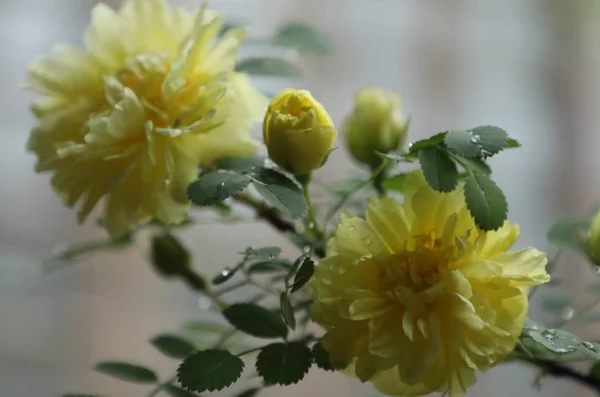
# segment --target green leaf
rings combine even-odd
[[[307,346],[299,342],[293,342],[291,343],[277,343],[271,344],[262,349],[258,356],[256,367],[258,373],[268,385],[276,384],[283,385],[289,385],[294,384],[301,380],[308,372],[312,363],[312,357],[311,352]]]
[[[302,71],[294,64],[282,59],[261,57],[256,57],[239,61],[236,65],[236,71],[240,73],[245,73],[251,75],[270,76],[292,78],[297,78],[302,75]]]
[[[164,391],[168,394],[173,397],[199,397],[198,395],[180,387],[169,384],[162,386],[162,390]]]
[[[237,303],[228,307],[223,311],[223,315],[231,325],[243,332],[256,337],[265,338],[275,338],[277,337],[286,338],[288,333],[288,329],[279,316],[268,310],[252,304],[246,303]]]
[[[475,141],[481,146],[481,156],[486,157],[496,154],[507,147],[508,141],[508,134],[501,128],[493,126],[482,126],[471,129],[471,132]]]
[[[476,158],[482,155],[482,148],[479,142],[480,138],[475,136],[472,131],[458,130],[456,131],[448,131],[444,138],[444,142],[447,148],[451,150],[458,155],[469,158]]]
[[[256,249],[251,247],[246,248],[246,249],[242,254],[245,256],[246,260],[257,259],[268,259],[277,258],[281,253],[281,247],[271,246],[269,247],[264,247]]]
[[[399,149],[385,153],[377,152],[376,154],[382,158],[386,158],[393,161],[399,162],[410,163],[413,161],[414,153],[418,152],[408,152],[403,149]]]
[[[229,386],[240,378],[244,367],[243,360],[224,350],[209,349],[204,351],[198,352],[184,360],[178,368],[177,373],[178,380],[183,387],[189,390],[199,392],[220,390]]]
[[[256,167],[262,167],[264,163],[265,158],[261,156],[252,156],[250,157],[226,157],[220,158],[215,161],[215,166],[219,169],[223,170],[238,171],[238,172],[251,170]]]
[[[516,148],[521,147],[521,145],[518,141],[510,137],[507,139],[506,148],[510,149],[511,148]]]
[[[158,380],[157,375],[150,369],[137,365],[121,362],[101,362],[94,367],[96,371],[115,378],[125,381],[137,383],[156,383]]]
[[[250,388],[236,395],[235,397],[253,397],[257,395],[260,391],[262,389],[256,388]]]
[[[288,215],[294,218],[302,217],[307,212],[307,205],[301,188],[293,181],[281,173],[270,169],[263,168],[257,172],[252,174],[253,181],[253,185],[266,201],[279,210]]]
[[[582,353],[589,358],[596,360],[600,360],[600,344],[581,340],[580,338],[562,329],[549,329],[528,319],[522,333],[522,338],[529,338],[547,351],[557,356],[570,355],[576,352]]]
[[[290,286],[289,285],[290,280],[294,277],[299,268],[303,263],[303,262],[309,258],[307,255],[301,255],[300,257],[295,260],[293,264],[285,278],[285,282],[286,286]]]
[[[192,321],[184,324],[183,329],[188,332],[197,333],[210,333],[219,334],[223,332],[228,326],[221,324],[213,322],[205,321]]]
[[[192,354],[195,350],[194,346],[189,342],[179,336],[166,334],[164,335],[160,335],[151,340],[151,344],[162,353],[170,357],[178,359],[182,359]]]
[[[430,186],[435,190],[441,192],[449,192],[454,190],[458,183],[458,172],[456,166],[444,149],[436,147],[427,147],[419,150],[419,160],[425,178]]]
[[[447,132],[441,132],[436,134],[429,138],[417,141],[409,144],[409,153],[413,154],[419,151],[424,148],[437,147],[443,144],[445,136]]]
[[[484,231],[497,230],[502,226],[507,217],[508,205],[505,197],[503,193],[492,180],[481,174],[475,173],[465,180],[464,193],[466,204],[478,227]]]
[[[572,307],[573,303],[573,297],[566,295],[557,295],[555,296],[551,296],[544,299],[542,303],[542,307],[547,311],[554,313],[560,313],[567,309]]]
[[[332,51],[332,45],[326,36],[312,27],[299,23],[291,23],[281,27],[272,41],[274,45],[296,49],[302,52],[307,52],[321,54],[326,54]]]
[[[335,369],[330,362],[328,353],[323,346],[320,341],[313,346],[311,351],[312,353],[314,363],[320,368],[327,371],[334,371]]]
[[[390,190],[401,193],[404,193],[404,187],[407,175],[409,174],[405,173],[401,173],[387,179],[383,181],[383,187],[388,190]]]
[[[562,248],[580,251],[585,248],[584,243],[586,237],[586,233],[590,226],[590,219],[559,219],[551,226],[547,233],[547,238],[549,242],[561,246]]]
[[[188,271],[190,267],[190,254],[177,237],[169,233],[152,236],[151,245],[151,259],[155,269],[164,276],[168,276],[179,275]]]
[[[472,173],[478,173],[489,176],[493,172],[489,166],[483,159],[477,158],[468,158],[455,154],[451,154],[451,157],[457,162],[464,168]]]
[[[295,330],[296,326],[296,321],[293,309],[288,295],[285,291],[280,294],[280,308],[282,317],[284,321],[290,329]]]
[[[306,258],[303,262],[295,276],[294,281],[291,287],[291,293],[295,292],[301,288],[309,281],[312,276],[314,272],[314,262],[310,258]]]
[[[248,267],[247,272],[249,274],[269,273],[281,271],[285,271],[286,272],[290,270],[291,264],[285,261],[281,260],[269,260],[257,262]]]
[[[205,206],[214,204],[240,192],[250,184],[250,178],[246,175],[225,171],[216,171],[201,175],[198,180],[194,181],[189,185],[187,190],[188,196],[193,203],[200,206]]]

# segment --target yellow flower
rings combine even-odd
[[[223,24],[221,15],[203,10],[191,13],[169,7],[164,0],[128,0],[117,13],[101,3],[93,9],[91,24],[84,35],[85,49],[65,45],[57,46],[53,57],[40,59],[29,68],[29,85],[43,95],[32,107],[38,121],[27,146],[38,156],[36,171],[53,171],[52,185],[69,207],[80,203],[79,221],[83,222],[100,200],[105,197],[105,223],[111,235],[118,236],[152,217],[169,223],[181,220],[189,208],[185,189],[197,176],[197,166],[206,166],[221,156],[246,156],[255,152],[258,143],[251,138],[251,126],[262,118],[267,102],[252,86],[246,76],[233,72],[243,29],[230,29],[217,40]]]
[[[527,288],[550,280],[545,268],[547,260],[543,253],[533,248],[507,253],[520,234],[519,227],[508,222],[498,231],[484,233],[476,227],[465,205],[462,187],[451,193],[438,193],[429,188],[420,171],[409,175],[406,181],[405,201],[402,206],[389,197],[372,199],[365,218],[344,217],[328,247],[328,256],[318,264],[311,283],[314,295],[313,318],[327,330],[322,342],[334,367],[345,368],[364,382],[371,381],[380,392],[390,395],[421,395],[449,390],[451,396],[460,394],[473,384],[475,372],[485,370],[498,363],[512,351],[523,326],[528,307]]]
[[[331,150],[337,135],[334,125],[325,108],[313,98],[310,92],[303,90],[285,89],[272,99],[264,118],[263,129],[263,136],[270,158],[277,164],[288,171],[299,175],[308,173],[322,166]]]
[[[396,94],[376,88],[364,88],[356,94],[354,111],[344,120],[342,128],[349,151],[356,160],[372,167],[376,167],[383,161],[376,152],[387,153],[398,148],[404,144],[408,127],[408,122],[401,112],[400,105],[400,99]]]

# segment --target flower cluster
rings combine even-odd
[[[379,391],[391,395],[420,395],[449,390],[450,395],[462,394],[474,381],[475,372],[485,370],[500,362],[512,351],[523,327],[528,307],[527,288],[549,281],[549,275],[545,272],[546,258],[542,252],[532,248],[507,253],[519,236],[519,227],[508,222],[498,231],[483,232],[476,227],[465,205],[462,187],[451,193],[437,193],[429,187],[420,172],[409,174],[406,182],[404,204],[400,205],[388,197],[372,199],[364,219],[351,217],[343,219],[328,247],[328,257],[320,262],[311,281],[314,295],[313,319],[327,330],[322,342],[329,352],[332,365],[346,369],[364,382],[370,380]]]
[[[128,0],[117,13],[101,3],[93,9],[91,24],[85,32],[85,49],[65,45],[57,46],[54,56],[36,61],[29,70],[29,85],[44,96],[32,106],[38,122],[27,145],[38,157],[36,171],[53,171],[52,185],[69,207],[80,203],[78,219],[83,222],[101,199],[105,200],[105,224],[112,236],[119,236],[152,217],[168,223],[182,221],[188,209],[187,187],[197,176],[199,166],[206,166],[222,156],[245,156],[255,153],[258,144],[250,137],[250,127],[264,115],[267,100],[253,88],[246,76],[234,72],[238,48],[245,32],[242,28],[230,29],[219,38],[224,22],[219,14],[202,9],[195,12],[188,12],[168,6],[165,0]]]

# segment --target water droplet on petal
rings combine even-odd
[[[351,231],[351,232],[355,231],[356,227],[355,229],[355,225],[354,227],[353,225],[349,227],[349,231]]]
[[[210,299],[206,297],[202,297],[198,298],[198,305],[202,310],[206,310],[210,308],[211,304],[212,303]]]
[[[575,310],[573,308],[569,307],[568,307],[564,309],[563,309],[561,313],[562,318],[566,320],[570,320],[574,315],[575,314]]]
[[[367,247],[370,247],[371,246],[373,242],[372,238],[368,237],[364,239],[364,241]]]

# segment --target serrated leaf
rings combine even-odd
[[[548,231],[547,236],[548,241],[559,246],[577,251],[580,251],[584,249],[584,243],[586,236],[586,232],[590,226],[590,219],[560,219],[555,221]]]
[[[554,313],[560,313],[569,308],[572,307],[573,301],[573,297],[566,295],[557,295],[555,296],[550,296],[545,298],[542,302],[542,307],[547,311]]]
[[[288,333],[288,329],[279,316],[272,312],[259,306],[247,303],[237,303],[228,307],[223,311],[223,315],[231,325],[243,332],[256,337],[267,338],[275,338],[277,337],[286,338]]]
[[[327,371],[333,371],[336,369],[332,365],[329,360],[329,355],[323,346],[321,342],[317,342],[312,348],[311,351],[313,358],[314,363],[320,368]]]
[[[225,170],[238,171],[238,172],[251,170],[254,168],[263,166],[266,158],[259,156],[252,156],[250,157],[226,157],[220,158],[215,161],[215,165],[218,169]]]
[[[296,218],[303,216],[307,211],[307,206],[302,189],[293,181],[283,174],[273,170],[264,168],[252,174],[253,181],[253,185],[256,189],[263,197],[267,202],[277,209],[290,216]]]
[[[277,343],[271,344],[262,349],[257,358],[256,367],[258,374],[264,379],[265,383],[269,385],[273,384],[288,385],[294,384],[301,380],[308,372],[312,363],[312,357],[311,352],[307,346],[299,342],[291,343]]]
[[[314,262],[310,258],[306,258],[302,263],[302,264],[295,275],[293,283],[291,287],[291,293],[295,292],[301,288],[309,281],[312,276],[314,272]]]
[[[285,60],[276,58],[257,57],[255,58],[248,58],[237,62],[235,70],[239,73],[245,73],[251,75],[269,76],[293,78],[297,78],[302,75],[302,71],[295,65]]]
[[[481,147],[481,156],[487,157],[495,154],[506,148],[508,143],[508,134],[501,128],[493,126],[482,126],[471,129],[470,131],[475,139]]]
[[[296,321],[293,309],[287,292],[282,292],[280,295],[280,308],[282,317],[285,322],[290,329],[295,330],[296,326]]]
[[[162,390],[168,394],[173,397],[199,397],[198,395],[194,393],[180,387],[169,384],[162,386]]]
[[[420,140],[409,144],[409,153],[415,153],[425,148],[437,147],[443,144],[445,136],[447,132],[441,132],[434,135],[429,138]]]
[[[281,253],[281,247],[271,246],[269,247],[256,248],[248,247],[242,254],[245,256],[246,260],[257,259],[268,259],[277,258]]]
[[[391,190],[396,192],[403,193],[405,184],[406,178],[408,174],[404,173],[402,173],[391,177],[383,181],[383,187],[388,190]]]
[[[441,192],[449,192],[454,190],[458,183],[458,172],[455,164],[448,155],[445,150],[437,147],[429,147],[419,150],[419,161],[425,178],[430,186],[435,190]]]
[[[502,226],[507,217],[508,205],[505,197],[503,193],[494,182],[485,175],[475,173],[465,180],[464,193],[466,204],[478,227],[484,231],[497,230]]]
[[[243,360],[224,350],[209,349],[204,351],[198,352],[184,360],[178,368],[177,373],[178,380],[183,387],[189,390],[199,392],[220,390],[229,386],[240,378],[244,367]]]
[[[444,138],[444,142],[447,148],[459,155],[468,158],[476,158],[482,155],[482,147],[479,142],[479,137],[474,136],[473,131],[457,130],[455,131],[448,131]]]
[[[164,334],[166,335],[160,335],[156,337],[151,340],[151,344],[162,353],[170,357],[178,359],[182,359],[192,354],[195,350],[194,346],[186,340],[178,336],[174,335]]]
[[[280,27],[280,28],[275,36],[272,40],[273,44],[281,46],[295,49],[302,52],[307,52],[321,54],[326,54],[332,51],[332,45],[326,36],[312,27],[305,24],[297,23],[291,23]]]
[[[280,271],[285,272],[289,271],[291,264],[282,260],[268,260],[264,261],[257,262],[249,266],[246,273],[250,274],[271,273]]]
[[[244,391],[243,391],[235,396],[236,397],[253,397],[257,395],[260,391],[262,389],[256,388],[252,388]]]
[[[488,176],[493,172],[489,166],[483,159],[477,158],[467,158],[456,154],[452,154],[451,157],[456,161],[464,168],[468,171],[472,173],[478,173],[483,174]]]
[[[137,383],[156,383],[158,380],[157,376],[154,371],[143,366],[120,362],[101,362],[94,367],[96,371],[115,378],[125,381]]]
[[[240,192],[250,184],[250,178],[246,175],[225,171],[215,171],[200,176],[199,179],[191,183],[188,187],[187,192],[188,196],[193,203],[200,206],[205,206],[214,204]]]

